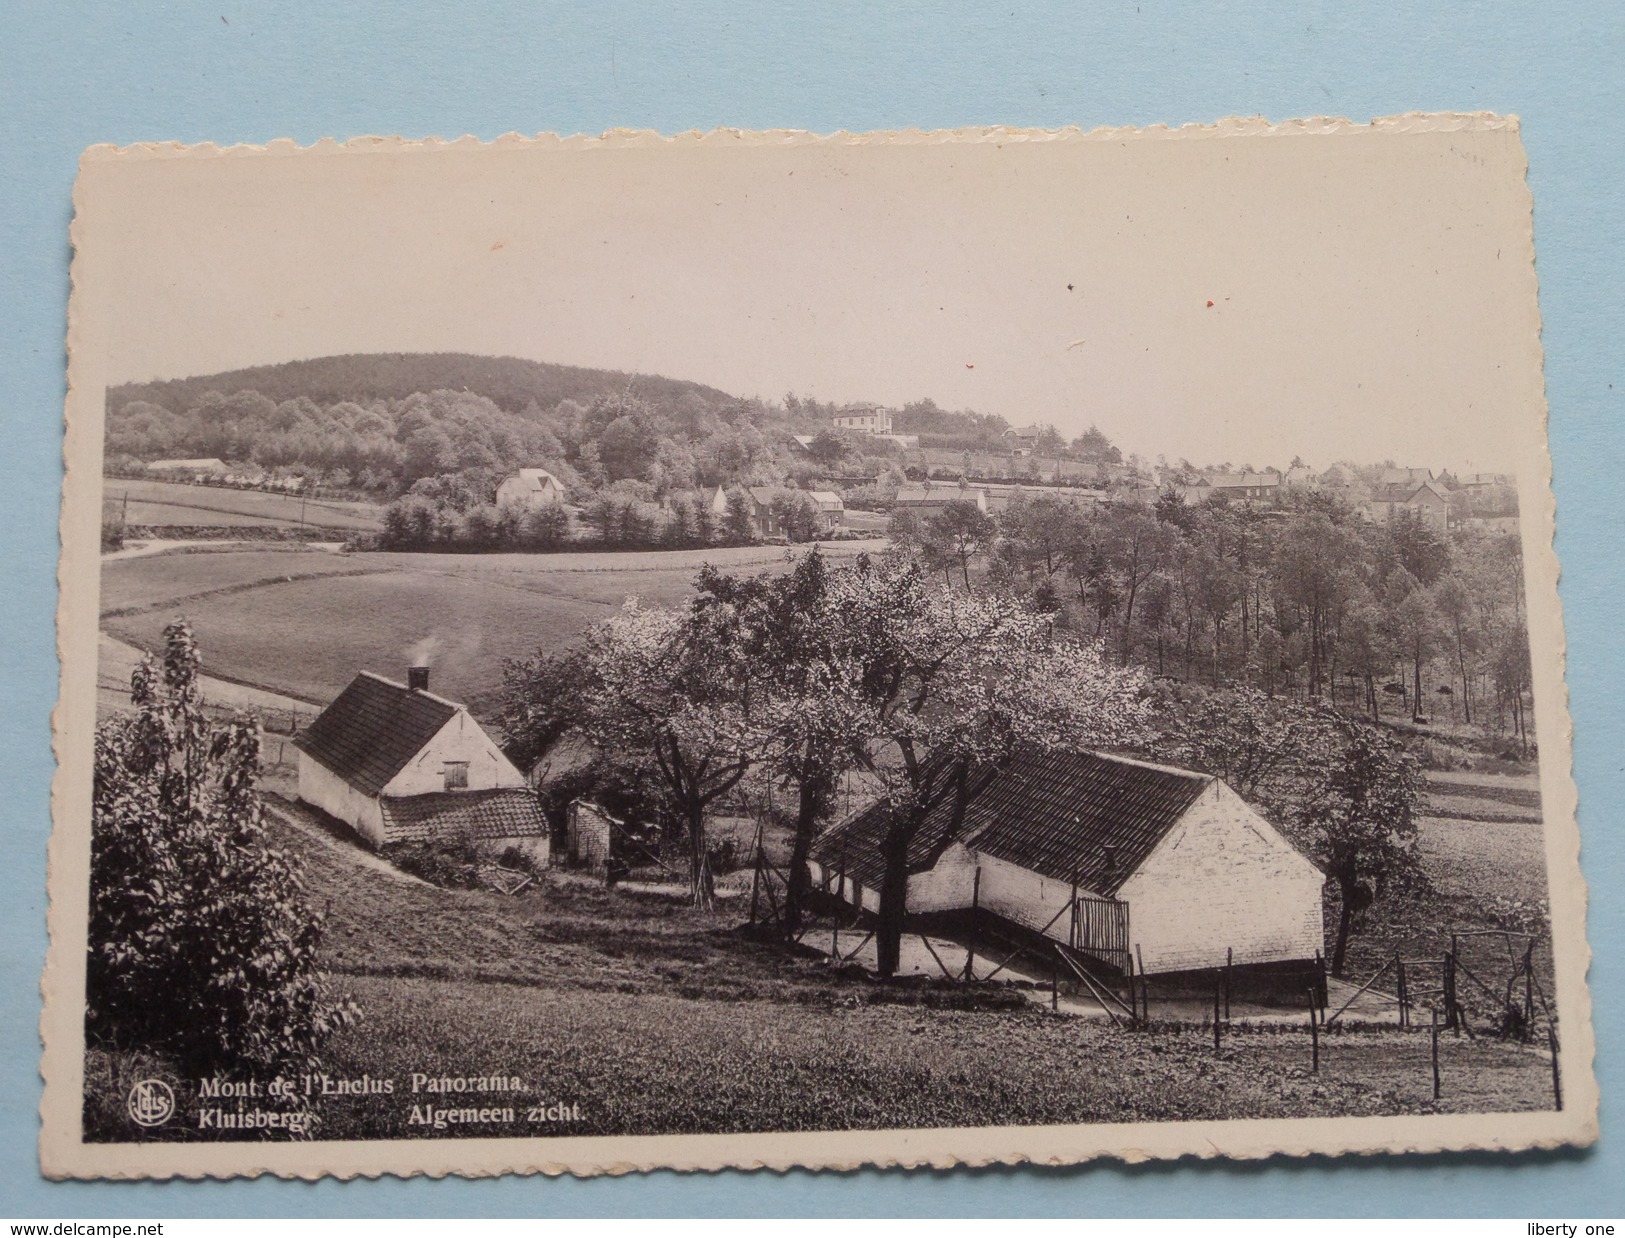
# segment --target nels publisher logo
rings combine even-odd
[[[175,1104],[173,1091],[164,1081],[149,1079],[138,1081],[132,1088],[127,1099],[127,1107],[130,1118],[136,1123],[144,1127],[156,1127],[167,1121],[174,1114]]]

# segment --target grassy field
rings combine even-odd
[[[374,504],[323,499],[302,501],[299,497],[248,490],[139,479],[107,478],[104,483],[104,501],[123,506],[123,499],[128,498],[126,520],[129,525],[243,526],[256,525],[307,525],[342,532],[379,531],[382,527],[382,509]]]
[[[318,1138],[738,1131],[1500,1111],[1548,1106],[1545,1060],[1515,1046],[1447,1037],[1443,1045],[1444,1097],[1432,1100],[1426,1034],[1337,1029],[1322,1040],[1322,1071],[1311,1075],[1306,1029],[1237,1026],[1217,1054],[1201,1027],[1164,1025],[1132,1035],[1086,1020],[1057,1017],[994,985],[970,989],[938,982],[885,985],[829,968],[810,952],[786,951],[741,932],[742,894],[703,914],[665,893],[618,891],[560,872],[519,896],[435,889],[363,864],[354,848],[302,807],[275,804],[271,825],[279,843],[304,861],[310,894],[329,914],[324,954],[336,990],[360,1004],[363,1020],[327,1043],[323,1067],[335,1078],[394,1078],[397,1093],[325,1102]],[[408,1091],[411,1072],[520,1077],[514,1121],[435,1128],[408,1124],[412,1105],[447,1102]],[[131,1076],[165,1072],[152,1060],[94,1051],[87,1066],[87,1131],[92,1139],[125,1137],[119,1106]],[[579,1105],[579,1119],[526,1123],[530,1105]],[[184,1112],[196,1111],[195,1083],[171,1076]],[[167,1128],[169,1138],[200,1138],[195,1122]]]
[[[593,622],[611,615],[631,595],[659,605],[686,596],[702,562],[743,570],[781,570],[787,562],[785,549],[756,547],[663,553],[521,555],[335,554],[277,547],[204,553],[169,553],[107,563],[102,574],[103,629],[140,649],[156,649],[164,626],[180,614],[192,621],[210,674],[314,702],[329,701],[361,669],[401,677],[415,645],[428,640],[436,691],[482,712],[490,709],[500,685],[502,659],[567,647]],[[828,549],[833,556],[856,553],[864,543],[838,543]]]
[[[1448,947],[1452,932],[1460,934],[1461,962],[1487,986],[1502,993],[1527,939],[1472,935],[1507,926],[1506,916],[1521,908],[1514,918],[1527,922],[1544,922],[1538,907],[1548,899],[1544,836],[1535,776],[1457,772],[1428,775],[1426,814],[1418,818],[1420,862],[1431,889],[1383,900],[1357,922],[1358,932],[1351,938],[1346,976],[1360,984],[1397,953],[1405,959],[1430,961],[1412,972],[1412,985],[1436,985],[1441,968],[1434,965]],[[1463,980],[1460,996],[1478,1020],[1493,1021],[1499,1010],[1495,999],[1475,982]],[[1548,998],[1553,991],[1553,964],[1549,939],[1541,939],[1534,948],[1534,973]],[[1335,907],[1328,906],[1328,942],[1335,929]],[[1381,988],[1393,993],[1392,972]]]

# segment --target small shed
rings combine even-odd
[[[1125,972],[1132,952],[1147,974],[1177,973],[1221,966],[1312,962],[1324,947],[1322,908],[1323,873],[1221,779],[1196,772],[1091,752],[1027,752],[994,775],[955,825],[949,804],[935,809],[910,845],[909,913],[977,912],[999,918],[1015,929],[1063,942]],[[877,912],[884,865],[880,849],[893,809],[880,800],[832,827],[813,844],[808,872],[814,885],[866,911]]]
[[[523,776],[462,705],[428,692],[428,668],[414,667],[406,685],[363,671],[293,742],[299,750],[298,798],[346,823],[371,846],[438,840],[466,840],[492,855],[514,848],[543,863],[549,858],[549,830],[537,798]]]

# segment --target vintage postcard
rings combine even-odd
[[[45,977],[42,1170],[71,1177],[552,1173],[769,1166],[932,1165],[1555,1146],[1595,1139],[1597,1102],[1528,186],[1515,119],[1454,115],[1124,131],[792,132],[89,150],[76,187],[48,972]]]

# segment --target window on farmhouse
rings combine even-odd
[[[443,764],[444,784],[445,790],[466,789],[468,785],[468,778],[469,762],[447,762]]]

